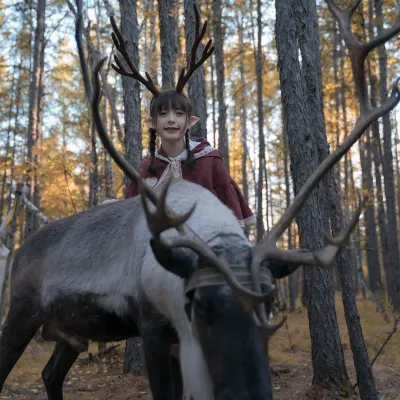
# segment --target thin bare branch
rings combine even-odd
[[[77,45],[82,73],[84,86],[88,102],[90,102],[93,95],[92,87],[89,76],[89,72],[86,60],[83,44],[82,37],[83,25],[82,2],[81,0],[77,0],[77,10],[76,17],[77,15],[75,30],[75,37]]]
[[[377,47],[385,43],[395,36],[400,32],[400,16],[392,27],[387,29],[367,43],[366,46],[369,52],[376,48]]]
[[[126,62],[130,68],[131,72],[127,71],[124,67],[121,61],[116,54],[114,55],[114,59],[117,65],[113,64],[111,66],[118,74],[132,78],[140,82],[152,93],[154,97],[157,97],[160,93],[152,79],[146,71],[146,78],[143,77],[138,70],[134,65],[132,60],[126,47],[124,39],[115,21],[114,17],[111,16],[110,19],[113,29],[112,38],[115,45],[117,49],[123,57]]]
[[[400,320],[400,316],[395,320],[393,328],[391,332],[389,332],[387,337],[376,354],[371,362],[371,366],[373,366],[373,365],[383,351],[386,346],[390,340],[392,336],[396,333],[398,324]],[[359,382],[358,379],[357,382],[351,387],[354,389],[358,386]]]
[[[205,21],[200,32],[200,14],[197,7],[194,1],[193,6],[195,15],[196,25],[196,37],[191,49],[189,66],[186,74],[185,72],[185,68],[183,68],[179,76],[178,81],[176,85],[176,92],[181,93],[188,80],[197,69],[210,57],[214,50],[214,46],[212,46],[212,39],[209,40],[203,50],[200,60],[196,64],[196,59],[198,47],[204,37],[207,27],[208,22]]]

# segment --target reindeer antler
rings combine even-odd
[[[125,45],[124,39],[117,25],[113,16],[111,16],[110,19],[113,29],[112,38],[115,45],[117,49],[121,54],[130,68],[131,72],[127,71],[123,66],[117,55],[114,54],[114,59],[117,65],[111,64],[112,68],[121,75],[125,76],[130,77],[139,81],[152,93],[154,97],[157,97],[160,93],[149,74],[146,71],[145,74],[147,79],[145,79],[134,65]]]
[[[198,47],[201,41],[204,37],[207,27],[208,23],[206,19],[200,32],[200,14],[197,7],[195,3],[193,5],[195,15],[196,25],[196,37],[192,46],[190,57],[190,61],[188,70],[185,74],[185,68],[183,68],[179,76],[178,81],[176,87],[176,92],[181,93],[184,87],[191,76],[195,71],[197,69],[210,57],[214,50],[214,46],[211,46],[212,42],[212,39],[209,40],[203,50],[200,60],[196,64],[196,58]]]
[[[239,299],[246,303],[250,303],[252,310],[256,304],[265,301],[269,293],[256,292],[252,291],[241,285],[234,275],[228,264],[217,257],[208,245],[207,245],[197,237],[196,238],[190,237],[182,233],[179,236],[160,239],[160,233],[171,228],[176,228],[184,224],[194,211],[195,205],[186,213],[181,216],[172,217],[170,210],[167,209],[166,202],[166,197],[172,178],[170,177],[164,185],[161,195],[157,201],[155,213],[151,213],[147,204],[147,195],[143,180],[140,181],[139,187],[139,191],[146,216],[149,228],[158,245],[165,248],[185,247],[190,249],[197,253],[208,265],[222,274],[232,289]]]
[[[344,10],[339,7],[334,0],[326,0],[328,6],[339,22],[350,56],[355,84],[360,105],[360,115],[352,132],[335,151],[326,157],[302,187],[291,205],[285,212],[278,222],[254,248],[252,268],[253,287],[256,291],[259,285],[257,277],[259,273],[261,261],[268,259],[279,259],[306,265],[319,265],[327,268],[333,261],[341,247],[346,242],[360,215],[364,202],[361,202],[349,224],[337,238],[329,240],[328,246],[315,252],[299,253],[279,249],[275,246],[279,238],[288,227],[317,184],[325,174],[351,147],[362,135],[373,122],[394,108],[400,102],[400,93],[397,80],[390,95],[379,107],[372,109],[369,104],[364,62],[369,52],[392,37],[400,31],[400,18],[395,25],[367,43],[362,43],[357,40],[351,30],[351,22],[352,16],[361,0],[357,0],[350,10]]]

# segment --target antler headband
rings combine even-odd
[[[147,72],[145,72],[146,78],[142,76],[138,70],[134,65],[125,45],[124,39],[120,31],[115,22],[114,18],[110,17],[111,23],[113,28],[112,39],[117,49],[125,60],[131,72],[125,69],[117,55],[114,54],[114,60],[117,65],[113,64],[111,65],[114,70],[121,75],[133,78],[140,82],[153,94],[154,98],[158,97],[161,93],[154,83],[152,79]],[[207,27],[207,19],[204,23],[200,31],[200,14],[196,5],[197,4],[193,4],[196,23],[196,37],[191,49],[188,71],[185,74],[185,68],[183,68],[179,76],[175,89],[175,91],[181,94],[185,85],[194,72],[210,57],[214,50],[214,46],[212,46],[212,39],[209,40],[203,50],[200,60],[196,63],[196,58],[198,47],[204,37]]]

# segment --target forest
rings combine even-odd
[[[10,280],[13,255],[31,234],[50,223],[111,201],[124,199],[130,178],[119,168],[101,142],[92,116],[91,103],[94,78],[86,79],[82,59],[86,60],[89,76],[102,57],[107,58],[101,70],[101,116],[114,145],[135,169],[149,154],[149,130],[144,121],[149,116],[152,94],[139,82],[116,73],[114,55],[118,53],[112,38],[111,16],[123,33],[127,50],[141,74],[149,73],[158,88],[173,88],[183,67],[188,66],[195,35],[195,3],[208,27],[197,56],[211,37],[215,51],[193,75],[185,90],[200,121],[190,131],[192,139],[206,138],[222,155],[227,170],[258,219],[245,233],[254,244],[277,225],[308,179],[330,155],[341,153],[339,160],[307,194],[308,198],[277,242],[278,248],[320,250],[341,233],[361,204],[363,212],[330,268],[302,268],[277,282],[272,323],[288,317],[269,343],[274,399],[400,399],[400,260],[399,241],[400,219],[400,190],[399,91],[397,79],[400,75],[400,0],[76,0],[0,0],[0,173],[0,330],[4,323],[10,303]],[[65,399],[152,399],[142,358],[141,339],[133,338],[117,343],[91,342],[89,351],[81,354],[66,378],[63,394]],[[40,373],[51,353],[54,344],[43,341],[37,333],[5,384],[0,399],[47,399]],[[343,150],[351,140],[355,144],[347,151]]]

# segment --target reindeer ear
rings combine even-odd
[[[275,260],[266,260],[261,264],[265,267],[269,269],[274,279],[281,279],[286,277],[297,270],[302,264],[296,263],[291,263],[287,261]],[[308,250],[302,249],[290,250],[292,251],[299,252],[308,252]]]
[[[189,249],[181,248],[175,248],[171,249],[163,246],[157,241],[152,238],[150,240],[150,244],[154,255],[159,264],[163,267],[168,271],[184,279],[188,279],[193,273],[196,269],[196,263],[199,257]]]

